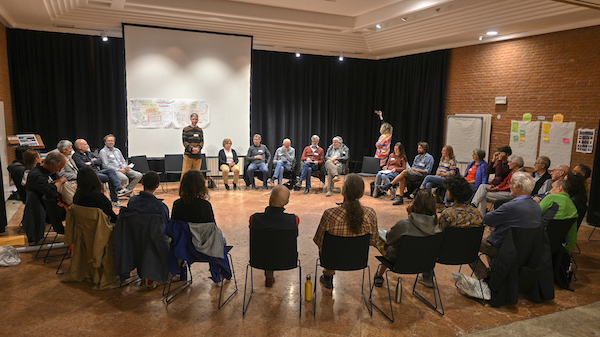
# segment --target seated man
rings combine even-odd
[[[545,156],[539,156],[534,164],[535,171],[533,175],[536,182],[534,189],[532,192],[532,196],[539,194],[544,194],[552,189],[552,180],[551,174],[547,171],[550,165],[550,161],[549,157]],[[512,200],[512,197],[508,198],[497,199],[494,203],[494,209],[498,208],[504,203]]]
[[[299,217],[293,214],[284,213],[284,206],[288,204],[290,195],[289,189],[281,185],[277,185],[272,190],[269,201],[269,206],[266,208],[264,213],[256,213],[250,216],[249,223],[249,228],[264,230],[280,230],[284,231],[289,230],[295,230],[297,235],[298,233]],[[275,281],[273,274],[273,270],[265,270],[265,287],[271,287]]]
[[[155,197],[153,193],[155,192],[159,185],[160,179],[159,175],[154,171],[150,171],[143,175],[142,183],[143,187],[143,191],[140,191],[139,195],[132,196],[127,204],[127,208],[142,214],[158,214],[163,218],[165,226],[169,221],[169,210],[162,200]]]
[[[508,165],[508,157],[512,155],[512,149],[508,146],[502,146],[493,155],[490,159],[488,164],[487,175],[494,173],[495,175],[493,180],[489,182],[489,185],[496,186],[502,183],[506,178],[510,172]]]
[[[558,165],[551,173],[551,183],[552,185],[555,181],[564,180],[566,179],[570,171],[569,167],[565,165]],[[549,190],[544,193],[539,193],[534,195],[534,200],[537,202],[541,202],[542,199],[549,194]]]
[[[576,207],[570,197],[571,187],[570,183],[566,180],[559,180],[552,183],[552,188],[547,196],[541,200],[540,205],[542,212],[542,225],[545,227],[549,225],[550,220],[578,219],[578,212]],[[577,240],[577,221],[575,220],[567,236],[568,242],[566,247],[569,252],[574,248]]]
[[[25,171],[25,167],[23,161],[23,154],[31,147],[27,146],[18,146],[15,150],[15,155],[16,159],[9,165],[7,169],[17,189],[17,192],[21,201],[24,203],[26,202],[26,189],[22,182]]]
[[[282,146],[277,149],[273,157],[273,163],[275,166],[273,177],[269,180],[272,185],[276,178],[280,186],[282,183],[283,175],[285,170],[290,171],[294,166],[296,160],[295,153],[295,149],[291,145],[291,140],[287,138],[282,141]]]
[[[77,180],[78,170],[77,166],[72,157],[73,150],[72,143],[68,140],[61,140],[57,145],[57,151],[63,154],[67,159],[66,164],[62,170],[57,173],[58,176],[66,178],[68,180],[61,186],[60,193],[62,194],[63,200],[66,204],[71,205],[73,202],[73,198],[77,188]]]
[[[248,177],[251,182],[252,189],[255,190],[256,189],[255,182],[255,170],[259,170],[262,172],[263,182],[263,188],[264,190],[268,189],[267,183],[269,172],[267,165],[271,155],[268,149],[265,145],[261,143],[262,138],[260,134],[255,134],[253,138],[253,145],[250,146],[247,153],[246,160],[249,164],[247,170]]]
[[[489,260],[497,256],[499,251],[510,228],[536,228],[541,226],[541,207],[536,207],[536,203],[531,197],[531,192],[535,186],[535,182],[532,176],[526,172],[516,172],[512,174],[510,183],[511,187],[511,194],[514,198],[513,200],[504,204],[500,208],[488,213],[484,217],[484,221],[487,226],[491,227],[492,231],[490,235],[482,242],[480,249],[482,253],[488,256]],[[474,262],[469,264],[479,279],[484,279],[490,277],[490,270],[479,258]]]
[[[417,151],[418,153],[415,157],[412,166],[408,169],[406,169],[402,172],[391,182],[391,187],[399,182],[399,189],[400,195],[397,201],[392,204],[394,205],[400,205],[404,202],[403,198],[406,181],[417,182],[423,181],[425,177],[433,170],[434,159],[431,154],[427,153],[428,149],[428,143],[424,142],[419,142],[417,145]]]
[[[110,198],[114,207],[122,207],[122,204],[117,197],[130,195],[132,192],[123,188],[117,175],[114,169],[101,169],[103,164],[101,159],[97,157],[90,151],[90,147],[85,139],[79,139],[75,141],[76,152],[72,156],[79,170],[84,167],[92,167],[96,172],[100,180],[104,183],[109,182]]]
[[[110,168],[114,169],[121,182],[122,185],[127,184],[126,189],[132,191],[140,180],[142,179],[142,174],[139,172],[132,169],[128,165],[120,150],[115,147],[116,138],[113,134],[108,134],[103,139],[105,146],[99,151],[99,156],[102,160],[102,165],[105,170]]]
[[[302,181],[306,180],[306,188],[303,194],[308,194],[310,190],[311,186],[311,179],[312,171],[317,171],[324,162],[324,149],[318,146],[320,138],[316,135],[311,136],[311,145],[304,148],[302,155],[301,160],[303,164],[301,175],[299,181],[296,186],[301,188],[302,184]]]
[[[334,183],[339,181],[340,179],[337,175],[349,172],[348,171],[349,149],[343,142],[343,139],[339,136],[335,136],[326,153],[325,158],[325,166],[327,173],[328,184],[326,196],[329,197],[333,194]]]
[[[472,204],[479,209],[482,215],[486,214],[488,200],[495,201],[499,199],[514,199],[510,191],[511,186],[510,183],[512,175],[516,172],[525,170],[523,169],[524,162],[522,157],[518,155],[512,155],[508,161],[510,170],[509,174],[501,184],[496,186],[492,186],[485,184],[481,184],[478,188],[472,200]]]

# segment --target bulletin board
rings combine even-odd
[[[554,168],[558,165],[571,165],[571,160],[572,148],[576,123],[572,122],[568,123],[559,123],[543,122],[540,143],[540,147],[539,156],[544,155],[549,157],[551,161],[550,169]]]
[[[540,121],[529,121],[527,122],[511,120],[510,145],[513,155],[519,155],[523,157],[525,167],[533,167],[537,157],[538,142],[540,129]]]
[[[447,121],[446,144],[452,146],[456,157],[457,162],[468,163],[472,161],[473,150],[482,147],[483,117],[448,116]]]

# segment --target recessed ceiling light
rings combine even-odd
[[[403,20],[401,21],[407,21],[407,18],[405,17],[401,19]]]
[[[298,48],[296,48],[295,55],[298,59],[301,55]]]
[[[486,35],[491,36],[497,35],[499,33],[496,31],[488,31],[486,34]]]
[[[377,24],[376,27],[377,29],[381,29],[382,25],[381,27],[381,24]]]
[[[479,36],[479,40],[480,42],[483,38],[483,36]]]
[[[108,40],[108,38],[106,34],[106,31],[102,31],[101,34],[101,38],[103,42],[109,41]]]
[[[342,52],[340,52],[339,58],[338,58],[340,62],[344,60],[344,57]]]

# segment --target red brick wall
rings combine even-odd
[[[0,23],[0,101],[4,102],[4,113],[6,134],[9,135],[15,134],[14,119],[12,108],[8,63],[7,51],[6,28]],[[4,168],[15,159],[14,148],[8,148],[8,163],[3,163]]]
[[[564,122],[576,122],[575,138],[579,128],[598,129],[600,114],[600,26],[591,27],[507,41],[453,49],[451,52],[446,103],[446,115],[453,115],[459,113],[493,114],[492,128],[491,151],[509,143],[510,120],[521,120],[524,113],[531,113],[534,120],[538,120],[538,116],[545,116],[547,121],[551,121],[554,114],[560,113],[564,115]],[[584,163],[593,168],[594,154],[584,154],[575,152],[576,140],[573,145],[571,164]],[[495,96],[507,96],[508,105],[495,105]],[[496,119],[497,114],[501,114],[501,119]]]

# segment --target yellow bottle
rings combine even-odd
[[[311,301],[312,301],[313,290],[312,287],[311,275],[309,273],[306,278],[305,287],[305,300],[310,302]]]

